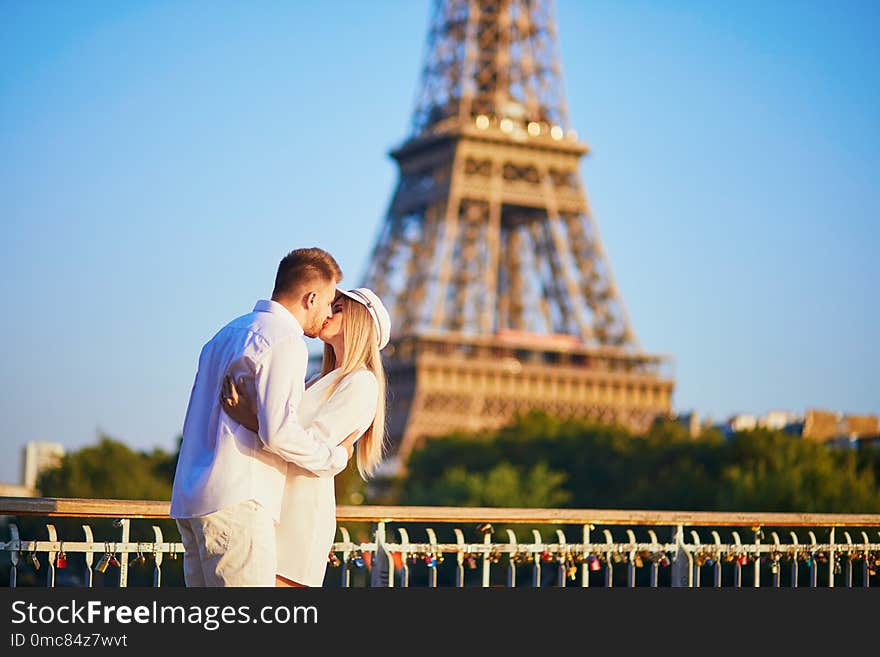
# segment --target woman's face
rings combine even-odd
[[[342,338],[343,318],[343,308],[342,295],[338,293],[332,304],[332,317],[326,320],[318,335],[321,340],[327,343],[332,343],[338,337]]]

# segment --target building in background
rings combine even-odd
[[[758,425],[758,420],[753,414],[737,414],[730,417],[724,427],[727,431],[726,432],[734,433],[742,431],[747,431],[754,430]]]
[[[803,418],[792,412],[779,410],[773,410],[758,419],[758,426],[772,430],[785,430],[786,427],[802,422]]]
[[[808,409],[805,416],[802,436],[811,440],[822,441],[839,438],[854,440],[864,437],[880,435],[880,418],[876,415],[849,415],[839,412],[816,409]]]
[[[819,442],[828,442],[833,445],[853,447],[872,444],[880,440],[880,417],[876,415],[859,415],[816,409],[808,409],[803,415],[781,410],[773,410],[760,417],[749,414],[737,414],[732,416],[725,422],[714,426],[728,436],[740,431],[746,431],[762,428],[774,431],[782,431],[791,435]]]
[[[34,491],[39,474],[46,469],[58,466],[65,454],[65,448],[59,443],[33,441],[27,443],[22,449],[21,486]]]
[[[643,351],[623,304],[579,174],[580,161],[590,150],[569,124],[558,52],[557,28],[551,2],[439,0],[434,5],[420,89],[408,138],[390,153],[399,166],[399,177],[363,283],[381,296],[394,320],[390,345],[383,351],[389,386],[388,431],[392,446],[391,462],[402,463],[429,436],[497,429],[529,409],[626,426],[637,432],[646,431],[657,418],[669,416],[674,382],[671,357]]]

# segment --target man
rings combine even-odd
[[[170,516],[176,519],[184,545],[184,573],[186,586],[274,586],[276,563],[275,525],[279,519],[288,460],[320,476],[333,476],[344,469],[352,453],[355,433],[336,447],[331,447],[298,423],[298,406],[303,393],[308,355],[302,336],[317,337],[326,319],[332,316],[331,307],[342,272],[331,254],[317,248],[292,250],[279,264],[272,299],[258,301],[253,311],[228,323],[203,347],[184,423],[183,438],[174,481]],[[257,405],[260,434],[254,434],[224,413],[218,397],[226,370],[237,379],[243,378]]]

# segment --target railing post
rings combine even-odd
[[[817,546],[817,540],[813,531],[809,531],[808,534],[811,540],[810,553],[810,588],[817,588],[818,573],[817,553],[818,551]]]
[[[93,565],[94,554],[91,549],[94,542],[93,534],[90,525],[84,524],[82,527],[86,541],[90,545],[84,556],[85,558],[86,569],[85,573],[86,579],[86,586],[90,588],[93,587],[94,583],[93,578],[94,578]]]
[[[376,550],[372,560],[371,587],[387,587],[392,588],[394,585],[394,578],[390,575],[389,570],[391,561],[390,556],[387,552],[386,541],[386,529],[384,521],[377,522],[375,536]]]
[[[590,582],[589,581],[590,573],[588,560],[587,560],[590,543],[590,530],[595,527],[591,524],[588,523],[583,526],[583,548],[581,570],[581,579],[582,587],[589,587]]]
[[[722,569],[721,562],[722,558],[721,549],[721,541],[719,533],[714,530],[711,532],[715,545],[713,563],[713,583],[715,588],[721,588],[722,584]]]
[[[652,554],[651,563],[650,586],[653,588],[658,588],[659,584],[659,570],[660,566],[659,561],[656,557],[656,555],[659,551],[659,540],[653,529],[649,529],[648,532],[653,547]]]
[[[755,526],[753,530],[755,536],[754,573],[754,578],[753,585],[756,589],[760,587],[760,565],[761,561],[760,552],[760,544],[763,532],[760,526]]]
[[[154,555],[153,587],[161,587],[161,582],[162,576],[161,567],[163,560],[163,553],[161,549],[161,544],[164,543],[163,535],[161,529],[158,525],[153,525],[152,528],[154,535]]]
[[[507,585],[510,589],[516,587],[516,558],[519,553],[518,542],[514,532],[508,528],[507,531],[510,546],[509,549],[509,559],[507,579]]]
[[[458,588],[464,588],[464,551],[465,542],[464,535],[461,529],[455,527],[454,532],[456,539],[457,546],[456,557],[455,586]],[[432,585],[436,587],[436,571],[433,574],[434,581]]]
[[[637,550],[636,549],[636,540],[634,532],[630,529],[627,529],[626,532],[631,544],[631,548],[628,554],[628,575],[627,584],[629,588],[634,588],[636,584],[635,582],[636,576],[636,562],[635,564]]]
[[[781,577],[780,556],[780,548],[781,546],[779,538],[776,532],[772,532],[771,535],[773,540],[774,548],[771,561],[771,570],[774,588],[780,588]]]
[[[56,551],[50,548],[47,552],[47,588],[54,588],[55,586],[56,569],[55,560],[57,555]],[[51,524],[46,524],[48,536],[50,542],[56,542],[58,539],[57,532],[55,526]]]
[[[15,588],[17,585],[17,569],[19,561],[20,543],[20,539],[18,527],[15,523],[10,523],[9,527],[11,539],[11,543],[10,544],[12,549],[10,553],[11,564],[10,573],[10,588]]]
[[[835,572],[835,528],[831,526],[829,537],[829,549],[828,553],[829,575],[828,584],[829,588],[834,588],[835,584],[834,578]]]
[[[613,588],[613,559],[611,545],[613,545],[613,537],[609,529],[603,529],[603,534],[605,535],[607,547],[605,554],[606,559],[605,570],[605,588]]]
[[[693,585],[691,554],[685,549],[683,525],[679,525],[674,529],[673,536],[673,540],[676,545],[676,553],[672,568],[672,587],[692,587]]]
[[[543,541],[538,530],[533,528],[533,539],[535,542],[533,546],[533,587],[541,587],[541,562],[542,554],[537,550],[542,549]]]
[[[485,551],[483,555],[482,572],[482,580],[481,584],[483,588],[487,588],[490,586],[491,576],[490,568],[491,564],[491,556],[489,547],[492,541],[491,531],[485,531],[483,541],[485,547]]]
[[[734,566],[734,588],[741,588],[742,584],[742,562],[741,564],[742,557],[745,553],[744,548],[742,547],[740,538],[738,532],[734,531],[732,533],[736,547],[737,552],[735,553]]]
[[[792,539],[792,546],[794,546],[791,561],[791,588],[797,588],[798,586],[799,560],[800,552],[797,546],[799,545],[797,536],[794,531],[790,531],[790,535]]]
[[[408,554],[409,550],[409,542],[408,533],[406,529],[402,527],[397,530],[400,536],[401,546],[401,559],[400,586],[404,588],[409,587],[409,558]]]
[[[852,555],[853,555],[851,535],[845,531],[844,536],[846,540],[848,548],[846,553],[847,559],[845,578],[845,584],[846,588],[852,588]]]
[[[567,573],[566,562],[568,552],[566,539],[563,531],[558,529],[556,531],[559,547],[559,552],[556,559],[558,568],[557,571],[557,586],[561,588],[566,588]]]
[[[345,527],[340,526],[339,530],[345,545],[342,555],[341,571],[341,585],[343,588],[347,588],[351,587],[351,552],[352,548],[350,535],[348,531]]]
[[[694,558],[693,561],[693,567],[692,569],[693,573],[692,586],[698,589],[701,585],[701,565],[699,559]],[[694,548],[696,550],[700,550],[700,559],[704,558],[705,553],[703,552],[700,539],[698,534],[695,530],[691,530]]]
[[[119,587],[123,588],[127,587],[128,569],[128,552],[122,552],[120,555],[120,564]],[[121,518],[114,522],[114,526],[121,528],[121,543],[127,544],[130,537],[130,520],[127,518]]]

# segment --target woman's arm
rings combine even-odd
[[[367,370],[358,370],[346,376],[339,384],[330,397],[321,403],[308,428],[325,441],[329,446],[335,446],[348,436],[358,437],[372,422],[375,416],[378,397],[378,384],[374,375]]]
[[[353,372],[341,382],[330,398],[322,403],[308,428],[316,429],[328,445],[333,446],[341,444],[345,440],[350,441],[362,433],[361,427],[370,424],[375,414],[378,386],[372,373],[365,371]],[[247,388],[241,380],[238,384],[228,374],[224,379],[220,396],[220,400],[224,410],[232,419],[256,433],[260,430],[254,402],[247,392]]]

